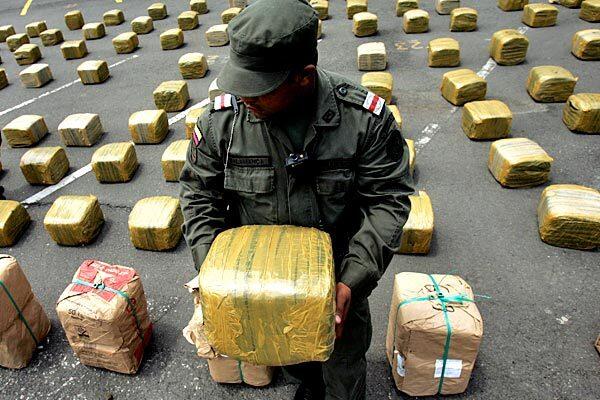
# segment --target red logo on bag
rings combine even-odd
[[[73,283],[70,292],[73,294],[78,294],[92,292],[108,302],[109,302],[118,294],[109,290],[103,289],[101,285],[116,290],[120,290],[128,283],[132,280],[136,273],[133,269],[116,265],[112,265],[98,261],[92,260],[85,260],[79,268],[76,274],[76,279],[93,284],[99,284],[97,288],[81,284]],[[100,271],[104,274],[102,282],[95,279]]]

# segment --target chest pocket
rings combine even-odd
[[[224,189],[232,193],[235,202],[231,205],[236,208],[241,224],[272,224],[277,222],[277,197],[275,191],[275,169],[272,167],[252,167],[230,166],[225,170],[224,179]]]
[[[318,200],[321,219],[327,226],[334,226],[339,223],[346,209],[350,205],[350,201],[354,187],[354,178],[355,174],[352,169],[335,169],[333,170],[327,170],[318,172],[315,177],[315,183]]]

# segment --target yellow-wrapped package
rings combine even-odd
[[[65,176],[69,169],[69,162],[65,150],[61,147],[38,147],[29,150],[20,158],[20,168],[25,178],[29,184],[36,185],[52,185],[57,183]]]
[[[318,15],[319,20],[325,20],[329,18],[329,1],[327,0],[310,0],[310,4],[314,9]]]
[[[238,7],[232,7],[225,10],[221,13],[221,20],[223,24],[227,24],[234,18],[242,11],[242,8]]]
[[[411,204],[411,210],[407,221],[403,228],[400,246],[398,251],[402,254],[425,254],[429,252],[430,244],[432,239],[434,227],[434,215],[432,205],[429,197],[425,191],[419,191],[417,195],[413,195],[409,196]]]
[[[102,183],[106,183],[127,182],[131,180],[139,165],[134,144],[130,142],[118,142],[105,145],[96,150],[92,156],[91,165],[97,180]]]
[[[40,38],[43,45],[47,47],[56,45],[62,43],[64,39],[62,32],[58,29],[48,29],[40,33]]]
[[[157,109],[162,109],[168,112],[180,111],[184,109],[189,99],[188,85],[185,81],[179,80],[172,81],[167,81],[163,82],[154,90],[153,95]]]
[[[47,27],[46,21],[35,21],[37,22],[33,22],[26,25],[26,30],[27,34],[30,38],[39,37],[41,32],[46,31]]]
[[[450,31],[455,31],[462,32],[473,31],[477,29],[478,14],[476,10],[471,8],[466,7],[457,8],[451,11]]]
[[[402,130],[402,117],[399,108],[395,105],[388,105],[388,108],[394,117],[395,120],[400,130],[401,128]]]
[[[4,26],[0,26],[0,43],[4,43],[9,36],[16,34],[16,32],[13,25],[2,25]]]
[[[469,102],[484,99],[487,91],[487,82],[473,71],[469,69],[460,69],[447,72],[443,75],[441,87],[442,96],[447,100],[454,105],[459,106]]]
[[[81,81],[83,85],[92,84],[97,84],[101,83],[105,81],[109,78],[110,74],[108,65],[106,61],[102,60],[90,60],[84,62],[77,67],[77,72]]]
[[[368,12],[362,12],[354,14],[353,19],[353,32],[355,36],[360,37],[370,36],[376,34],[378,30],[378,18],[375,14]]]
[[[86,23],[82,28],[85,40],[92,40],[99,39],[105,36],[106,32],[105,27],[103,23]]]
[[[423,33],[429,31],[429,14],[427,11],[419,9],[415,9],[406,11],[403,16],[403,29],[405,33]]]
[[[84,25],[84,18],[82,12],[78,10],[72,10],[74,11],[67,12],[64,16],[65,23],[67,26],[69,30],[76,30],[81,29]]]
[[[172,142],[162,154],[161,163],[163,171],[163,175],[166,181],[179,181],[179,177],[186,160],[187,151],[190,141],[188,140],[178,140],[173,142]]]
[[[575,33],[572,39],[572,52],[577,58],[588,61],[591,60],[600,60],[600,29],[587,29]]]
[[[119,25],[123,23],[125,19],[123,11],[118,9],[114,9],[108,11],[103,14],[103,22],[105,26],[115,26]]]
[[[15,244],[28,225],[31,219],[27,211],[18,201],[10,200],[0,200],[0,247],[9,247]]]
[[[484,100],[482,101],[475,101],[465,104],[462,116],[462,127],[464,132],[470,139],[479,140],[500,139],[508,136],[511,128],[513,116],[511,111],[505,103],[497,100]]]
[[[69,41],[66,41],[60,46],[63,57],[67,60],[74,59],[79,59],[85,57],[88,53],[86,42],[83,40],[73,40]]]
[[[153,19],[148,16],[141,16],[132,20],[131,25],[132,31],[139,35],[140,34],[146,34],[154,30]]]
[[[569,97],[563,110],[563,121],[569,129],[573,131],[594,134],[600,133],[600,93],[578,93]]]
[[[6,71],[4,69],[0,68],[0,90],[8,86],[8,80],[6,75]]]
[[[414,140],[410,139],[405,139],[409,152],[409,171],[412,177],[413,173],[414,175],[414,171],[416,160],[416,155],[414,143]]]
[[[176,49],[180,47],[184,44],[184,36],[183,31],[179,28],[173,28],[161,33],[159,37],[160,39],[161,48],[164,50],[172,50]]]
[[[362,71],[376,71],[385,70],[387,65],[387,55],[385,45],[383,42],[371,42],[362,44],[357,47],[357,59],[358,69]]]
[[[582,0],[558,0],[557,2],[561,5],[562,5],[569,8],[578,8],[581,6]]]
[[[401,18],[404,14],[406,12],[413,9],[418,9],[419,5],[418,0],[397,0],[396,3],[396,16]]]
[[[38,115],[21,115],[2,128],[2,133],[4,136],[10,147],[16,148],[21,147],[29,147],[38,143],[48,132],[47,126],[43,117]]]
[[[537,210],[539,231],[540,236],[543,241],[554,246],[586,250],[592,250],[600,247],[600,193],[597,189],[576,185],[561,184],[548,186],[542,193],[539,205]]]
[[[145,250],[158,251],[162,251],[171,249],[177,246],[182,235],[181,226],[183,222],[183,216],[178,199],[168,196],[156,196],[142,199],[138,201],[132,210],[129,216],[128,223],[132,244],[137,248]]]
[[[196,11],[190,10],[181,13],[178,17],[178,25],[180,29],[184,30],[192,30],[198,27],[199,24],[198,17],[199,14]]]
[[[514,29],[505,29],[495,32],[493,35],[490,44],[490,57],[500,65],[515,65],[525,61],[527,50],[529,46],[529,41],[526,36]]]
[[[207,59],[203,53],[187,53],[180,57],[178,61],[179,70],[181,74],[184,79],[196,79],[203,78],[206,74],[208,70],[208,66]]]
[[[147,8],[147,9],[149,17],[153,19],[154,20],[161,20],[167,18],[168,14],[166,5],[162,3],[155,3],[151,5]]]
[[[533,99],[539,102],[565,102],[573,92],[578,79],[570,72],[564,68],[557,66],[539,66],[531,69],[527,81],[527,90]]]
[[[218,47],[227,45],[229,43],[228,26],[227,24],[219,24],[210,27],[205,33],[205,36],[208,46],[213,47]]]
[[[223,231],[214,241],[200,270],[199,283],[206,337],[211,345],[220,353],[236,359],[258,365],[288,365],[311,361],[326,361],[333,350],[334,338],[335,285],[332,249],[329,235],[316,229],[290,226],[267,226],[253,225]]]
[[[24,87],[29,88],[38,88],[43,86],[47,83],[54,79],[48,64],[39,63],[31,65],[19,73],[20,79]]]
[[[190,110],[186,116],[185,121],[185,129],[186,139],[192,139],[192,136],[199,117],[203,114],[207,107],[199,107],[190,109]]]
[[[361,84],[366,88],[384,99],[387,105],[391,102],[393,90],[393,77],[391,73],[387,72],[367,72],[362,75],[361,80]]]
[[[208,8],[207,1],[205,0],[190,0],[189,6],[190,5],[191,10],[195,11],[200,14],[205,14],[208,12]]]
[[[168,120],[166,111],[161,109],[162,110],[146,110],[133,113],[129,118],[128,125],[134,143],[139,144],[156,144],[162,142],[168,133],[169,129]]]
[[[539,185],[547,181],[549,176],[553,159],[536,143],[526,138],[509,138],[495,141],[491,144],[488,162],[488,167],[493,176],[502,186],[514,188],[515,187],[523,187]]]
[[[64,195],[56,199],[46,214],[44,220],[44,226],[53,240],[58,244],[68,246],[78,246],[91,243],[99,233],[104,222],[104,217],[100,205],[96,196],[90,195],[86,196]]]
[[[347,0],[346,5],[346,11],[347,17],[348,19],[352,19],[355,14],[361,12],[366,12],[368,9],[368,1],[366,0]]]
[[[112,39],[113,46],[118,54],[127,54],[132,52],[138,48],[139,44],[139,40],[137,34],[134,32],[124,32]]]
[[[33,64],[42,58],[41,52],[39,48],[36,44],[24,44],[15,50],[14,54],[17,64],[21,66]]]
[[[458,41],[452,38],[440,38],[429,41],[428,45],[428,65],[431,67],[452,67],[460,65],[460,46]]]
[[[435,0],[435,8],[438,14],[442,15],[446,15],[451,14],[451,12],[455,9],[460,7],[460,0]]]
[[[522,22],[531,27],[537,28],[538,27],[546,27],[555,25],[557,20],[558,12],[557,8],[549,4],[536,3],[534,4],[529,4],[524,7]]]
[[[497,4],[499,8],[503,10],[504,11],[515,11],[522,10],[529,2],[529,0],[498,0]]]
[[[579,14],[579,18],[588,22],[600,22],[600,0],[584,0],[581,5],[580,13]]]
[[[13,52],[23,45],[30,43],[29,38],[26,33],[19,33],[8,36],[6,39],[6,43],[8,48],[11,52]]]

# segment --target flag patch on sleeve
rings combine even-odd
[[[233,96],[230,94],[223,94],[216,97],[215,96],[214,103],[214,110],[221,110],[225,109],[230,108],[233,106]]]
[[[368,93],[363,104],[363,107],[371,112],[376,115],[379,116],[382,110],[385,103],[385,100],[371,92]]]

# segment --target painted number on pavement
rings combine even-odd
[[[409,40],[407,41],[400,41],[395,43],[395,46],[397,50],[402,51],[408,51],[414,49],[414,50],[423,49],[423,47],[420,41],[418,40]]]

